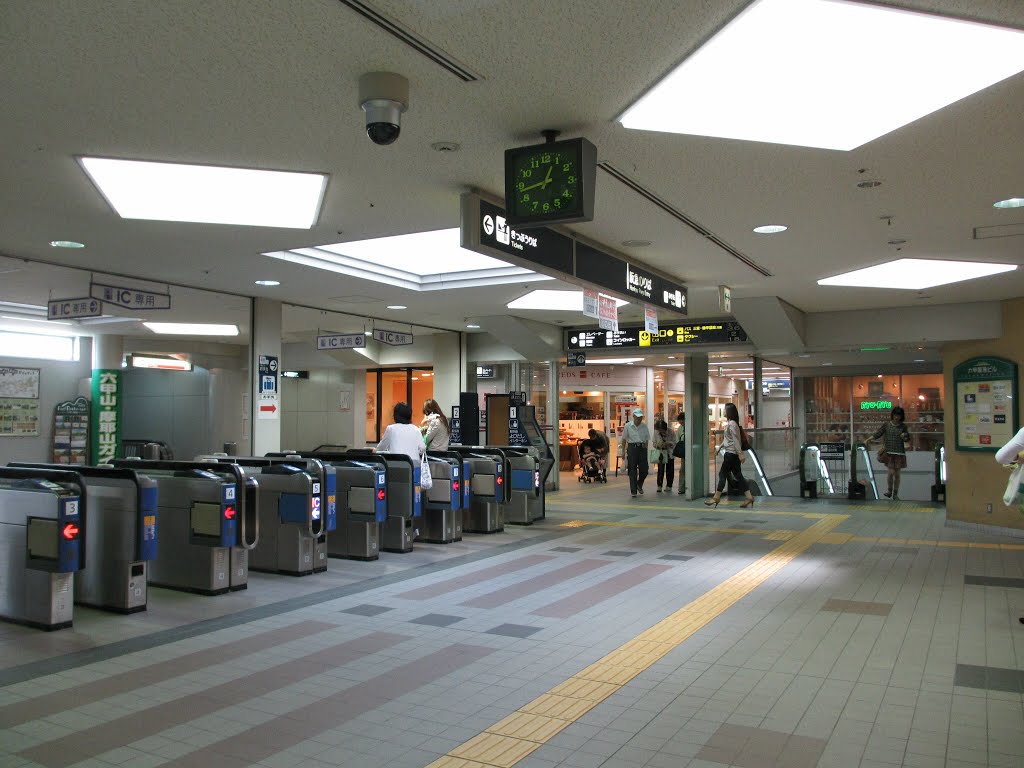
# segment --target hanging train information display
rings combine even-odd
[[[618,331],[608,331],[597,329],[566,331],[566,350],[635,348],[652,347],[670,347],[683,345],[745,343],[748,339],[747,334],[739,324],[733,321],[686,324],[674,324],[661,328],[657,333],[647,332],[643,326],[620,327]]]

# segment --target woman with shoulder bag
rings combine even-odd
[[[741,507],[752,507],[754,503],[754,498],[749,488],[749,484],[742,474],[741,462],[746,460],[745,451],[750,448],[744,431],[738,423],[738,410],[735,404],[727,403],[724,407],[724,411],[727,421],[722,444],[720,448],[723,452],[723,460],[719,472],[719,479],[717,488],[713,498],[705,500],[705,505],[717,507],[720,502],[722,493],[725,490],[730,474],[744,491],[745,499]]]
[[[885,423],[866,441],[866,445],[881,438],[883,443],[882,449],[879,451],[878,460],[887,466],[887,490],[884,494],[887,499],[898,500],[901,470],[907,466],[906,455],[906,445],[911,439],[905,423],[905,409],[897,406],[892,409],[889,421]]]
[[[676,444],[676,437],[675,433],[662,418],[655,422],[652,444],[652,450],[657,452],[657,492],[663,492],[663,479],[665,482],[665,490],[671,492],[674,479],[674,461],[673,450]]]
[[[423,433],[425,445],[428,451],[447,451],[450,443],[450,429],[448,420],[436,401],[432,398],[425,401],[422,410],[424,417],[421,422],[420,428]]]

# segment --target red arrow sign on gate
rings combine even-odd
[[[74,524],[67,524],[63,529],[63,535],[66,539],[71,540],[77,537],[80,530],[78,526]]]
[[[261,412],[268,412],[273,413],[277,411],[277,407],[274,403],[270,405],[260,405],[259,407]]]

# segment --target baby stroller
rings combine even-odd
[[[577,445],[580,469],[578,481],[587,483],[596,482],[607,482],[606,463],[605,458],[595,451],[590,440],[580,440]]]

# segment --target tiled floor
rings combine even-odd
[[[1024,766],[1024,569],[1024,542],[945,526],[943,510],[921,506],[758,498],[754,514],[731,501],[713,510],[668,493],[631,499],[622,477],[604,485],[570,486],[549,498],[546,521],[448,545],[420,545],[410,555],[384,555],[375,563],[331,561],[328,573],[302,578],[251,574],[247,591],[207,598],[152,588],[148,612],[125,617],[77,608],[74,628],[50,634],[0,623],[0,767],[101,768],[292,766],[602,768],[795,768]]]

